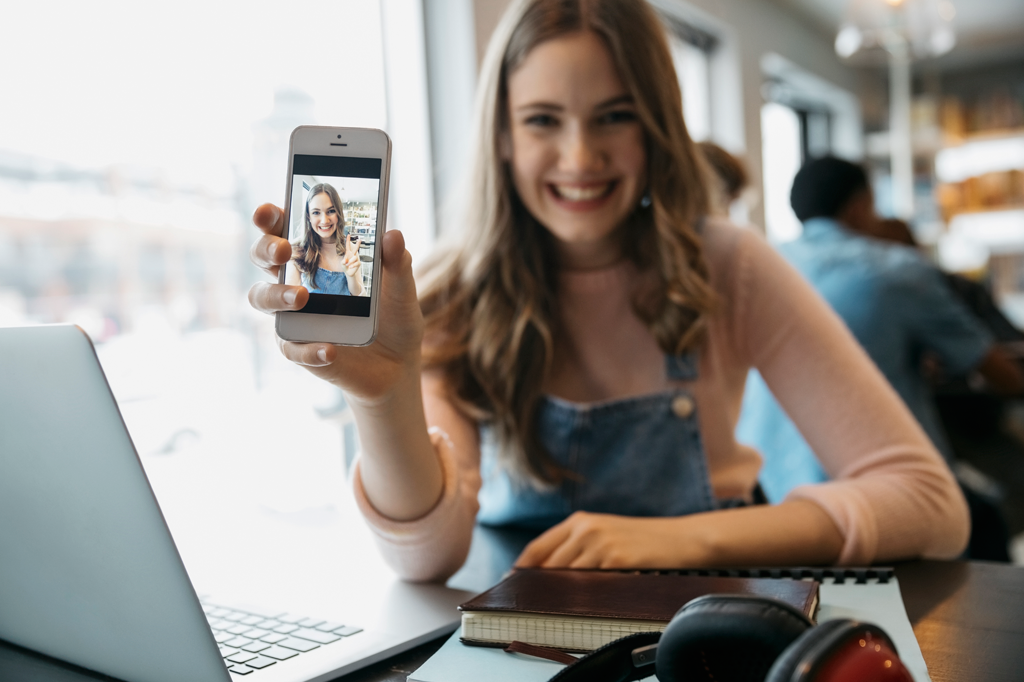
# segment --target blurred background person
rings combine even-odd
[[[964,376],[976,370],[994,392],[1011,396],[1024,392],[1024,372],[996,343],[996,337],[953,292],[942,273],[913,248],[877,238],[884,230],[897,231],[881,222],[875,212],[873,197],[865,171],[858,165],[828,156],[805,164],[795,176],[790,196],[792,208],[804,226],[801,237],[778,247],[783,256],[802,273],[840,316],[906,404],[947,461],[952,462],[953,453],[937,413],[930,386],[921,366],[927,356],[948,376]],[[829,477],[759,376],[753,373],[748,381],[737,438],[757,448],[766,461],[759,479],[770,501],[779,500],[798,485],[826,481]],[[1005,527],[987,547],[980,547],[974,534],[968,552],[974,558],[1008,560]],[[972,512],[972,526],[990,528],[994,522],[992,504],[965,489]]]
[[[712,213],[723,216],[729,216],[732,204],[740,199],[749,184],[749,174],[743,162],[715,143],[708,141],[698,142],[697,147],[703,155],[712,173],[709,179],[709,185]]]

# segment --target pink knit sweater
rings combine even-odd
[[[952,557],[961,552],[968,538],[969,520],[965,502],[949,470],[905,406],[842,323],[810,286],[755,232],[713,220],[704,227],[704,242],[713,286],[720,299],[700,361],[699,378],[688,386],[696,398],[712,486],[718,498],[748,497],[755,485],[761,461],[757,452],[735,441],[734,434],[748,368],[757,368],[833,479],[828,483],[796,488],[787,498],[811,500],[823,508],[843,534],[844,544],[838,564],[855,565],[913,557]],[[663,351],[632,311],[629,296],[632,266],[623,264],[600,270],[564,272],[557,292],[563,330],[545,392],[574,402],[595,402],[662,391],[674,385],[665,375]],[[376,535],[383,555],[400,575],[411,580],[442,580],[456,571],[465,559],[478,506],[480,448],[477,424],[465,417],[446,399],[443,381],[432,372],[424,375],[424,401],[433,441],[444,471],[444,494],[433,510],[418,520],[398,523],[379,514],[365,496],[356,466],[352,480],[358,505]]]

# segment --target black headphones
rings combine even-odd
[[[899,659],[893,642],[881,628],[871,624],[850,620],[832,620],[816,627],[803,613],[786,603],[773,599],[736,595],[707,595],[690,601],[679,610],[663,633],[637,633],[609,643],[561,670],[550,682],[628,682],[656,675],[660,682],[912,682],[912,678]]]

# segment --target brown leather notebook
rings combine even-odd
[[[517,569],[496,586],[460,606],[462,613],[462,642],[486,646],[506,646],[513,640],[574,651],[590,651],[618,638],[636,632],[663,630],[674,615],[688,601],[705,594],[741,594],[775,598],[790,604],[813,619],[817,606],[819,582],[811,580],[693,576],[667,573],[631,573],[607,571],[560,569]]]

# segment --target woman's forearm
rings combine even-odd
[[[775,505],[760,505],[719,511],[678,518],[684,528],[682,537],[694,537],[703,554],[701,563],[706,566],[799,565],[828,565],[836,562],[843,548],[844,538],[839,529],[822,507],[808,500],[794,500]]]
[[[439,500],[443,491],[443,473],[436,453],[428,435],[421,390],[419,371],[408,373],[395,387],[388,397],[370,404],[353,401],[352,407],[358,429],[363,452],[360,465],[361,481],[368,500],[380,514],[396,521],[414,520],[427,514]]]

